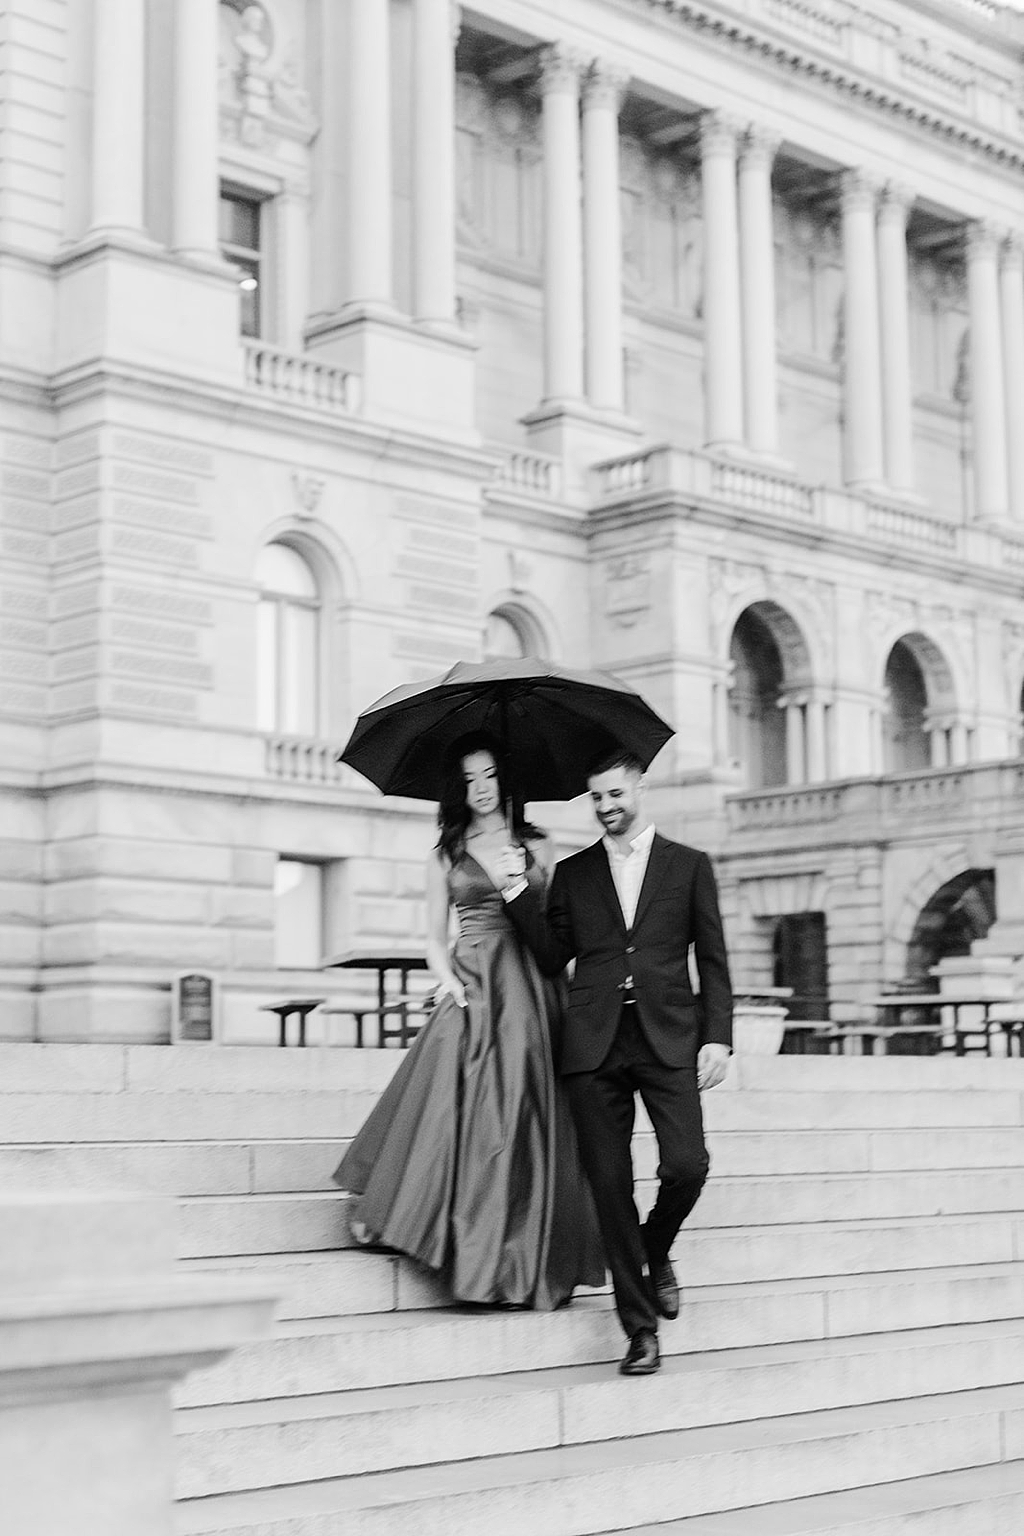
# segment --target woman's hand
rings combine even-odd
[[[455,975],[449,973],[441,979],[435,991],[435,1003],[440,1002],[445,996],[451,996],[457,1007],[463,1010],[466,1006],[466,995],[465,988]]]
[[[526,850],[522,846],[509,844],[501,849],[496,862],[496,868],[504,886],[509,886],[514,884],[525,876],[526,868]]]

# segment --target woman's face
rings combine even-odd
[[[499,809],[501,796],[497,770],[493,756],[487,751],[470,753],[461,761],[466,790],[466,803],[471,812],[479,816],[484,816]]]

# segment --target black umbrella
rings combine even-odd
[[[487,730],[504,746],[510,778],[525,801],[569,799],[586,789],[587,768],[598,755],[617,747],[627,748],[646,766],[674,733],[633,689],[607,673],[567,671],[535,658],[458,664],[442,676],[394,690],[363,711],[339,759],[361,773],[385,793],[438,800],[446,748],[469,731]]]

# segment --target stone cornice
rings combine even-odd
[[[782,40],[776,27],[760,26],[748,16],[731,15],[692,0],[640,0],[646,9],[660,11],[666,19],[728,47],[745,50],[778,70],[813,81],[967,150],[971,150],[1009,169],[1024,170],[1024,145],[984,129],[895,90],[888,82],[876,79],[846,63],[828,58],[825,53],[815,51],[813,43],[795,44]],[[637,0],[617,0],[633,9]],[[1017,62],[1021,59],[1020,48],[1012,49]]]

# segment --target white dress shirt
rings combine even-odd
[[[607,835],[601,839],[608,857],[613,880],[627,929],[633,927],[641,889],[648,864],[655,831],[653,823],[649,824],[629,842],[629,852],[622,852],[619,845]]]

